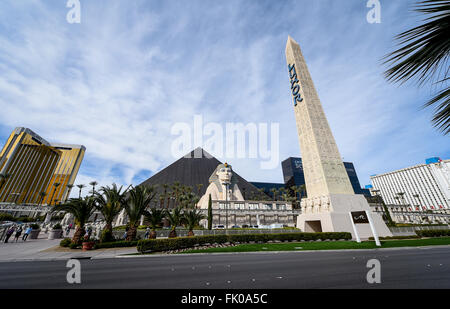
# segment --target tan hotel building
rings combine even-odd
[[[0,154],[0,173],[9,175],[4,182],[0,182],[0,203],[4,203],[52,205],[56,202],[64,202],[70,195],[70,185],[73,185],[85,153],[85,147],[81,145],[53,144],[48,142],[28,128],[18,127],[10,135]]]

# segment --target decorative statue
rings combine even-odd
[[[228,201],[244,201],[242,194],[237,184],[238,181],[236,176],[233,173],[231,165],[226,163],[218,165],[214,172],[212,174],[209,179],[209,185],[205,193],[200,200],[197,205],[202,209],[207,209],[208,207],[209,195],[211,194],[212,200],[217,200],[224,201],[228,198]],[[228,196],[225,195],[228,187]]]

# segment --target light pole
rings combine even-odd
[[[228,229],[228,187],[230,183],[229,182],[225,182],[224,185],[225,185],[226,193],[226,201],[225,205],[226,215],[226,229]]]

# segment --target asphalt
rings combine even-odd
[[[397,288],[420,289],[450,288],[450,247],[425,247],[410,249],[385,249],[366,251],[314,252],[278,252],[223,254],[180,255],[110,258],[106,259],[81,259],[81,284],[69,284],[66,280],[67,271],[66,260],[51,261],[9,262],[0,263],[0,288],[139,288],[162,289],[283,289],[328,288]],[[381,284],[369,284],[366,279],[368,270],[367,263],[371,259],[378,259],[381,264]]]

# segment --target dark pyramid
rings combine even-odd
[[[209,184],[209,178],[216,168],[221,162],[201,148],[199,147],[162,170],[139,185],[158,185],[158,191],[163,192],[162,184],[166,184],[171,185],[176,182],[178,182],[182,185],[191,186],[194,193],[198,194],[197,184],[203,184],[199,195],[200,197],[204,195]],[[245,199],[250,199],[253,194],[253,192],[258,193],[258,189],[240,176],[233,170],[238,180],[238,185]]]

